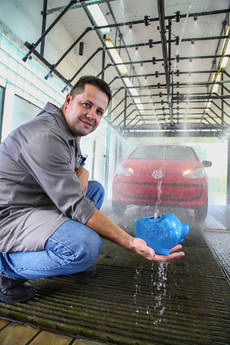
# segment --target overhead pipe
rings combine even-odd
[[[68,81],[66,86],[62,89],[62,93],[63,92],[67,89],[70,84],[75,78],[83,69],[92,59],[97,53],[103,50],[102,46],[101,48],[100,46],[85,62],[75,73]]]
[[[112,122],[113,123],[122,115],[123,111],[118,115],[117,114],[116,118],[113,119]],[[138,110],[134,109],[127,115],[126,119],[134,112]],[[123,120],[117,125],[120,126],[123,122],[124,120]]]
[[[219,119],[221,123],[222,121],[221,115],[220,117],[211,107],[209,113],[206,113],[206,115],[210,115],[210,113],[211,111],[214,115],[215,113],[215,118]],[[223,121],[224,124],[228,125],[229,124]]]
[[[34,50],[33,53],[42,63],[50,69],[52,68],[52,66],[40,53],[36,50]],[[66,84],[68,83],[68,80],[59,72],[55,69],[54,68],[53,73],[59,78]],[[30,46],[32,45],[27,42],[26,41],[25,45],[28,49],[33,48]]]
[[[45,77],[45,79],[47,79],[51,76],[53,72],[61,62],[69,53],[77,44],[84,36],[87,33],[92,30],[92,27],[87,27],[84,31],[73,43],[65,52],[58,60],[55,64],[52,65],[52,67],[49,72]]]
[[[112,47],[107,48],[105,45],[104,39],[102,38],[100,33],[99,33],[97,29],[96,32],[100,40],[103,47],[102,49],[105,49],[107,51],[111,61],[113,61],[112,57],[109,53],[110,48],[111,49],[114,49],[118,47]],[[88,6],[83,6],[84,10],[90,21],[92,25],[94,25],[94,21],[87,7]],[[115,67],[115,68],[118,74],[121,75],[119,70],[115,64],[114,63]],[[126,88],[126,86],[124,82],[123,80],[124,88]],[[137,104],[136,106],[136,107],[138,111]],[[106,1],[108,5],[109,6],[108,2]],[[111,8],[111,12],[112,14],[112,10]],[[125,45],[124,47],[126,47]]]
[[[108,84],[110,85],[115,81],[118,79],[125,78],[130,78],[130,79],[138,77],[154,77],[154,75],[157,79],[156,74],[157,73],[146,73],[146,74],[128,75],[119,76],[115,76]],[[210,70],[204,70],[202,71],[179,71],[179,73],[180,75],[195,74],[210,73]],[[161,76],[166,74],[162,72],[163,73],[158,73],[158,76]],[[219,70],[215,70],[211,72],[214,73],[218,71]],[[171,75],[174,72],[170,72]],[[137,97],[139,97],[138,95]]]
[[[138,111],[135,109],[133,109],[128,115],[126,118],[126,120],[129,118],[134,111]],[[124,117],[122,120],[116,127],[120,127],[124,121]],[[134,118],[141,116],[139,114],[134,116],[136,117]]]
[[[206,113],[204,114],[209,116],[207,117],[210,117],[212,120],[213,121],[217,124],[220,125],[220,123],[216,121],[216,116],[215,118],[210,115],[212,114],[208,113]],[[219,118],[218,116],[217,118]],[[220,120],[221,120],[221,119],[220,118]],[[226,123],[226,125],[227,125],[227,124]]]
[[[225,97],[221,98],[223,99],[224,104],[228,106],[229,108],[230,106],[230,104],[229,103],[225,101]],[[230,96],[229,97],[230,99]]]
[[[171,75],[171,67],[172,63],[171,62],[171,27],[172,25],[171,20],[168,20],[168,59],[169,63],[168,66],[169,74],[171,77],[171,78],[173,84],[173,74]],[[171,100],[172,102],[173,92],[173,87],[171,90]]]
[[[44,1],[44,6],[42,14],[44,18],[48,15],[54,12],[64,10],[60,14],[44,33],[44,25],[43,28],[43,32],[42,36],[38,39],[36,43],[31,44],[25,41],[25,46],[30,50],[23,59],[25,62],[31,54],[35,52],[36,47],[41,43],[41,47],[44,39],[47,34],[68,10],[76,8],[83,7],[88,4],[88,5],[92,3],[92,1],[86,1],[83,3],[79,3],[75,4],[78,0],[73,0],[65,7],[60,7],[53,9],[47,10],[47,6],[45,6],[45,0]],[[142,20],[138,20],[130,22],[110,24],[105,26],[95,26],[87,28],[85,32],[79,37],[82,37],[87,32],[93,29],[95,30],[104,28],[105,27],[115,27],[127,25],[133,25],[138,24],[145,23],[145,18]],[[64,54],[58,61],[55,65],[52,65],[48,62],[45,63],[46,67],[51,66],[51,74],[55,69],[64,58],[75,45],[76,45],[80,38],[78,38]],[[224,9],[223,10],[204,12],[196,13],[192,13],[188,16],[199,16],[225,13],[229,13],[229,9]],[[41,57],[44,53],[44,45],[41,49],[40,56],[37,51],[35,55],[42,61]],[[158,20],[158,18],[148,18],[149,22]],[[102,0],[95,3],[107,2],[109,7],[110,6],[107,0]],[[171,19],[175,18],[175,16],[167,16],[166,19]],[[186,17],[187,15],[180,14],[180,18]],[[105,69],[115,64],[109,64],[110,66],[106,65]],[[49,72],[46,76],[46,80],[49,76]],[[62,75],[61,80],[65,79]],[[45,20],[44,23],[45,26]]]
[[[106,0],[107,5],[109,9],[111,15],[115,24],[118,24],[116,20],[116,17],[115,17],[111,6],[108,0]],[[135,68],[134,68],[132,64],[132,60],[128,49],[126,47],[126,53],[128,57],[130,62],[131,62],[131,69],[132,67],[135,74],[136,74]],[[119,27],[117,27],[117,31],[118,31],[120,38],[121,36],[121,41],[124,43],[123,35],[122,34]],[[125,92],[126,98],[127,98],[127,93],[128,95],[127,90],[128,90],[125,86]],[[135,105],[136,110],[140,113],[140,116],[141,114],[136,104]],[[125,101],[127,104],[127,99],[126,99]],[[150,45],[150,40],[149,42],[149,47]],[[131,93],[130,96],[132,97]],[[121,75],[120,72],[119,75]],[[123,83],[124,85],[124,82]],[[126,117],[126,114],[125,115]]]
[[[221,112],[229,118],[230,118],[230,116],[227,112],[222,109],[222,107],[219,107],[214,101],[212,102],[214,106],[215,106],[221,111],[223,111]],[[223,97],[221,99],[223,102]]]
[[[130,124],[131,123],[139,116],[137,114],[135,117],[130,120],[126,127],[127,129]],[[123,122],[123,121],[122,120],[122,122]]]
[[[112,124],[113,123],[123,114],[123,109],[116,117],[116,118],[112,120]],[[129,106],[128,104],[127,109],[131,106],[133,105],[133,103],[129,103]],[[135,109],[136,111],[138,110],[136,109]]]
[[[124,122],[123,126],[124,132],[126,128],[127,114],[127,89],[125,89],[125,95],[124,110]]]
[[[200,93],[194,92],[192,92],[188,94],[184,93],[181,93],[177,92],[177,94],[175,94],[174,98],[179,100],[182,101],[186,101],[185,97],[189,97],[190,95],[199,96],[209,96],[209,93],[204,93],[198,92]],[[148,95],[150,94],[143,94],[139,95],[139,97],[158,97],[163,98],[161,97],[167,96],[167,93],[161,93],[161,91],[159,96],[159,93]],[[162,101],[165,102],[163,99],[158,103],[161,103]],[[220,98],[218,97],[213,95],[213,97]],[[138,97],[137,96],[133,96],[136,97]]]
[[[104,70],[104,69],[105,67],[105,57],[106,59],[105,49],[103,49],[102,52],[102,70]],[[103,71],[101,78],[103,81],[105,79],[105,75],[104,71]]]
[[[223,95],[223,96],[212,95],[209,97],[209,94],[200,95],[194,96],[193,97],[191,92],[190,94],[181,94],[185,96],[183,97],[188,97],[185,99],[180,101],[185,102],[188,100],[189,102],[193,100],[204,100],[208,98],[208,97],[211,99],[230,99],[230,95]],[[175,99],[176,101],[176,96]]]
[[[162,45],[162,49],[164,65],[165,75],[166,81],[166,85],[168,96],[168,102],[170,110],[170,118],[172,124],[173,122],[173,117],[172,98],[170,80],[170,76],[168,63],[168,59],[167,42],[165,34],[166,30],[165,25],[165,19],[164,4],[164,0],[158,0],[157,2],[158,6],[159,22],[160,26],[160,30]]]
[[[77,0],[71,0],[70,2],[57,17],[53,22],[46,30],[40,38],[34,43],[30,45],[31,47],[29,51],[22,59],[25,63],[26,62],[28,58],[35,50],[38,45],[43,41],[45,37],[49,32],[56,24],[64,15],[69,9],[71,6],[77,2]],[[25,42],[25,46],[26,45],[27,42]]]
[[[114,98],[119,92],[125,88],[124,86],[122,87],[120,87],[113,95]]]
[[[224,102],[222,97],[221,102],[221,113],[222,123],[223,125],[224,116],[225,114],[229,117],[225,111],[224,110]],[[224,91],[223,84],[221,86],[221,96],[225,95],[224,94]],[[221,77],[222,82],[223,80],[223,78],[224,76],[222,72]]]
[[[74,6],[70,9],[75,9],[85,7],[83,6],[94,4],[99,4],[104,3],[107,1],[105,0],[84,0],[84,2],[81,0],[77,0],[76,3],[77,1],[76,5],[72,5]],[[64,7],[65,6],[60,6],[55,8],[49,9],[47,10],[46,14],[49,15],[53,13],[61,11]],[[114,0],[109,0],[112,1],[116,1]]]
[[[202,115],[203,114],[190,113],[188,114],[189,116],[186,115],[186,116],[186,120],[199,120]],[[153,122],[164,122],[165,120],[163,115],[161,113],[160,116],[156,119],[150,118],[152,119],[145,119],[145,121],[150,122],[150,121]],[[185,116],[182,114],[178,114],[177,116],[177,120],[184,120],[185,118]],[[183,123],[186,121],[180,121]],[[167,114],[166,116],[168,116]]]
[[[186,83],[178,82],[171,84],[173,87],[178,88],[183,88],[189,86],[204,86],[217,84],[221,85],[223,82],[223,84],[227,84],[230,83],[230,80],[223,80],[225,81],[221,81],[215,82],[216,81],[206,82],[200,82]],[[134,88],[138,89],[139,88],[144,89],[148,88],[159,89],[163,89],[167,88],[168,85],[167,84],[163,84],[157,83],[159,84],[151,84],[140,86],[136,85],[128,87],[126,88],[130,89]]]
[[[221,36],[225,31],[225,25],[229,20],[229,14],[226,14],[225,19],[222,23],[222,26],[220,34]],[[215,54],[217,54],[219,50],[221,43],[221,39],[220,39],[217,45],[215,52]],[[214,62],[213,60],[212,68],[214,68],[217,64],[217,59],[215,58]],[[211,78],[211,74],[212,76],[211,72],[208,80],[212,79]],[[230,10],[230,6],[229,4],[229,8]]]
[[[230,90],[224,85],[224,81],[222,84],[223,89],[229,93],[230,93]]]
[[[145,46],[149,46],[149,48],[153,48],[156,45],[162,44],[162,42],[165,44],[166,48],[166,53],[167,51],[167,43],[177,43],[177,39],[175,39],[167,40],[164,34],[165,34],[166,31],[164,31],[163,34],[164,37],[159,41],[154,41],[150,39],[146,42],[145,42],[130,44],[117,45],[112,47],[105,47],[108,49],[117,49],[118,51],[125,48],[136,48]],[[218,36],[213,36],[197,37],[185,38],[181,39],[181,42],[189,42],[202,41],[220,39],[226,39],[230,37],[227,35],[220,35]],[[167,53],[167,66],[169,60],[174,60],[175,58],[176,57],[170,58],[169,57]],[[148,61],[153,63],[159,61],[159,59],[158,59],[152,58],[154,59]],[[130,64],[134,63],[131,61],[129,61],[129,65]],[[161,3],[162,0],[157,0]],[[142,61],[138,62],[141,63]]]
[[[220,34],[221,36],[225,31],[225,26],[228,21],[229,23],[229,14],[226,14],[225,19],[222,23],[222,26]],[[217,73],[219,73],[221,69],[220,65],[218,64],[217,63],[217,58],[215,57],[212,64],[212,69],[213,69],[218,66],[218,70],[219,69]],[[221,40],[220,38],[216,47],[215,54],[215,56],[218,52],[221,44]],[[209,81],[210,81],[213,74],[211,71],[208,80]],[[223,84],[222,85],[221,89],[222,91],[222,96],[225,88]],[[209,95],[211,96],[211,88],[209,91]],[[223,79],[223,72],[222,74],[222,81]],[[209,97],[207,101],[209,101],[210,97]],[[223,104],[223,99],[222,101],[222,106]],[[229,4],[229,8],[230,10],[230,6]],[[202,117],[201,122],[203,119]],[[229,93],[229,90],[228,91]]]
[[[182,130],[178,131],[177,129],[174,129],[174,131],[168,129],[164,130],[163,128],[160,132],[158,131],[154,131],[153,129],[147,133],[143,132],[135,132],[134,129],[132,133],[129,132],[129,130],[126,130],[126,137],[130,137],[134,138],[139,137],[145,137],[152,138],[153,136],[156,137],[168,136],[173,137],[178,137],[178,133],[180,136],[182,132]],[[199,131],[196,131],[189,133],[190,138],[191,137],[218,137],[222,135],[224,130],[220,129],[216,129],[212,127],[209,128],[205,129],[199,129]],[[188,133],[184,129],[183,131],[187,133],[186,134],[188,137]],[[215,129],[215,131],[211,130]]]
[[[137,47],[149,45],[149,42],[145,43],[142,43],[122,46],[116,47],[106,47],[104,44],[103,40],[102,39],[103,45],[103,47],[99,47],[85,62],[76,72],[69,80],[67,84],[62,90],[62,92],[64,92],[68,86],[84,68],[98,52],[104,50],[108,51],[114,49],[119,49],[129,47],[134,47],[139,46]]]
[[[113,112],[117,109],[115,108],[117,108],[122,104],[125,99],[125,97],[123,97],[119,103],[110,111]]]
[[[42,26],[42,30],[41,34],[44,35],[46,29],[46,25],[47,13],[46,15],[48,0],[44,0],[43,3],[43,11]],[[44,56],[45,42],[45,38],[41,41],[40,49],[40,53],[43,57]]]
[[[178,59],[181,60],[185,60],[202,59],[207,59],[220,58],[223,56],[221,55],[209,55],[205,56],[194,56],[182,57],[178,56]],[[155,63],[159,62],[163,62],[163,59],[153,58],[151,59],[144,60],[140,60],[132,61],[132,65],[133,64],[151,63],[153,63],[153,59]],[[125,62],[113,64],[110,63],[105,66],[105,70],[106,69],[110,67],[118,66],[122,64],[128,65],[131,64],[131,62],[127,61]],[[175,60],[175,57],[171,58],[168,61]],[[98,77],[101,75],[102,71],[96,76]],[[230,57],[230,53],[229,55],[224,55]]]
[[[116,18],[114,14],[111,6],[109,1],[107,0],[106,1],[107,5],[110,13],[113,19],[114,23],[115,24],[117,25],[118,24]],[[134,73],[136,74],[136,72],[134,66],[132,64],[132,60],[128,49],[126,47],[126,53],[128,57],[130,62],[131,62],[131,68],[132,68]],[[117,30],[121,39],[122,42],[125,43],[123,37],[122,32],[121,32],[119,27],[117,27]],[[149,40],[149,44],[150,46],[150,42]],[[145,18],[144,19],[145,21]]]
[[[189,13],[189,15],[185,14],[179,14],[179,18],[182,19],[189,17],[196,17],[210,15],[216,15],[220,14],[229,13],[230,11],[229,9],[219,9],[221,10],[216,10],[204,12],[204,11],[201,12]],[[96,27],[97,29],[106,28],[117,26],[126,26],[138,24],[144,24],[146,19],[144,18],[144,19],[125,22],[118,23],[114,24],[109,24],[104,26]],[[81,8],[87,5],[93,4],[108,3],[108,1],[106,0],[87,0],[83,2],[79,2],[71,7],[71,10],[78,8]],[[52,9],[47,9],[45,14],[48,15],[53,14],[51,13],[59,12],[65,8],[64,6],[60,6]],[[153,22],[157,22],[159,19],[158,17],[152,18],[148,16],[144,16],[148,17],[148,21],[149,23]],[[167,20],[171,20],[175,19],[177,15],[175,14],[176,15],[165,16],[166,21]],[[109,2],[114,1],[116,0],[109,0]],[[40,13],[43,15],[44,11]]]

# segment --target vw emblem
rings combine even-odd
[[[161,168],[153,170],[152,175],[153,178],[155,179],[159,179],[163,177],[164,175],[163,167],[161,167]]]

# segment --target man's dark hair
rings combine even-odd
[[[109,100],[108,103],[109,103],[112,97],[110,88],[107,83],[103,80],[94,76],[82,76],[73,87],[70,93],[72,96],[72,97],[83,92],[86,84],[94,85],[107,95]]]

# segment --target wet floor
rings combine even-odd
[[[224,244],[228,247],[229,234],[227,230],[227,217],[223,222],[225,211],[223,207],[211,207],[206,221],[201,223],[194,222],[192,211],[179,209],[175,210],[162,210],[166,213],[173,211],[182,222],[190,225],[190,232],[184,242],[185,257],[172,263],[160,264],[152,263],[137,256],[110,242],[105,240],[102,252],[97,264],[97,274],[93,279],[79,280],[71,280],[66,278],[58,277],[32,282],[37,290],[34,300],[24,304],[7,305],[0,302],[0,315],[8,319],[25,323],[37,328],[41,331],[58,332],[63,336],[71,338],[72,343],[81,337],[82,340],[109,344],[140,345],[174,345],[192,345],[230,345],[230,290],[228,278],[221,264],[221,256],[217,257],[218,250],[223,253]],[[108,204],[103,210],[129,233],[133,233],[134,220],[144,216],[152,215],[152,209],[148,207],[141,208],[133,206],[128,208],[124,217],[120,217],[113,214],[111,208]],[[213,245],[218,242],[218,248]]]

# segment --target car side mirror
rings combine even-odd
[[[212,166],[212,162],[207,160],[203,160],[202,163],[204,167],[211,167]]]

